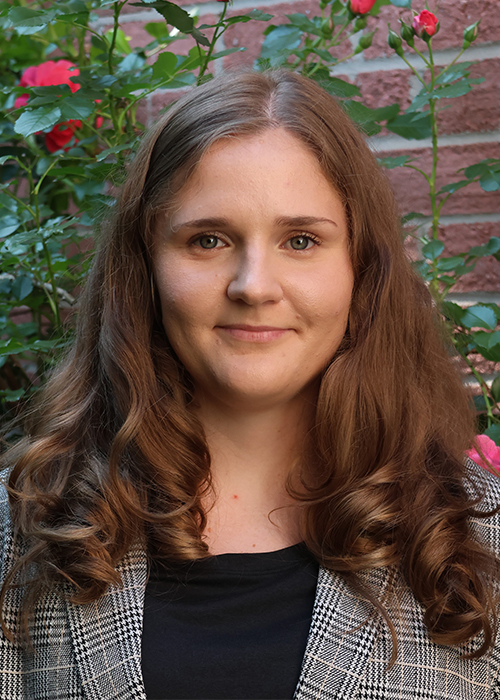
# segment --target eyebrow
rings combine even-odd
[[[298,216],[294,217],[286,216],[276,217],[274,222],[276,226],[291,227],[301,227],[324,223],[330,224],[336,227],[339,225],[336,222],[330,219],[322,217],[306,216]],[[224,217],[208,217],[182,222],[173,226],[171,224],[171,229],[174,233],[183,228],[190,228],[194,229],[205,228],[218,228],[227,227],[231,225],[229,220]]]

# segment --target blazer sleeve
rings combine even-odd
[[[22,649],[8,640],[4,633],[0,629],[0,699],[5,700],[24,700],[25,696],[23,688],[23,675],[22,671],[23,659]],[[9,474],[5,471],[0,474],[0,520],[1,524],[0,541],[0,583],[3,584],[4,580],[16,557],[16,550],[8,500],[5,484]],[[5,597],[3,613],[6,624],[9,628],[13,628],[16,620],[20,597],[18,591],[9,591]]]

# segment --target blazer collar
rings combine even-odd
[[[377,628],[381,618],[377,615],[373,615],[373,605],[358,594],[341,576],[320,567],[316,596],[309,635],[299,681],[294,696],[294,700],[312,700],[318,698],[322,700],[351,700],[357,696],[356,690],[362,677],[377,637]],[[389,569],[377,569],[363,574],[360,578],[365,586],[375,592],[379,598],[383,596],[390,579]]]
[[[119,587],[114,586],[97,602],[87,605],[66,604],[74,651],[86,700],[147,700],[141,671],[141,645],[144,599],[148,571],[147,556],[139,544],[129,552],[117,568],[121,574],[123,585]],[[373,647],[376,636],[372,605],[358,596],[341,577],[320,567],[312,620],[300,676],[293,700],[310,700],[321,697],[321,700],[349,700],[355,696],[355,691]],[[384,569],[367,573],[362,580],[380,595],[388,584],[389,572]]]
[[[139,544],[127,554],[117,567],[122,579],[122,586],[112,586],[104,596],[93,604],[81,605],[67,604],[68,616],[75,656],[86,700],[146,700],[141,667],[141,645],[144,599],[148,570],[147,555]]]

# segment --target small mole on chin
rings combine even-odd
[[[233,497],[233,499],[238,499],[238,495],[234,494]]]

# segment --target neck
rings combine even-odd
[[[208,521],[205,536],[213,554],[228,551],[266,551],[294,544],[301,539],[298,531],[299,509],[286,490],[287,477],[302,453],[305,437],[313,419],[314,403],[304,397],[298,397],[292,401],[258,410],[238,410],[201,397],[196,411],[204,427],[211,458],[213,490],[206,503]]]

